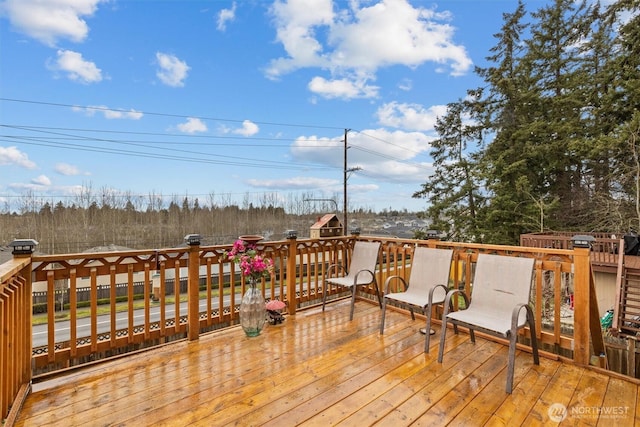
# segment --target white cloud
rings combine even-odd
[[[179,59],[174,55],[157,52],[156,55],[157,62],[160,67],[156,74],[159,79],[166,85],[174,87],[180,87],[184,86],[184,81],[187,77],[188,72],[190,68],[187,63]]]
[[[217,29],[220,31],[225,31],[226,29],[227,22],[233,22],[235,19],[236,4],[237,3],[233,2],[231,9],[223,9],[218,13],[217,24]]]
[[[253,136],[259,132],[259,126],[253,122],[249,120],[244,120],[241,127],[235,128],[235,129],[224,126],[221,126],[219,129],[220,132],[228,134],[236,134],[241,135],[247,137]]]
[[[299,68],[308,67],[329,66],[330,62],[323,55],[323,47],[320,41],[316,39],[316,27],[331,26],[334,21],[333,5],[332,0],[276,0],[270,9],[275,20],[277,33],[276,38],[283,46],[290,58],[279,58],[272,61],[271,65],[267,71],[267,75],[274,78]]]
[[[302,177],[294,177],[279,179],[250,179],[245,182],[252,187],[261,188],[265,188],[277,190],[304,189],[318,189],[337,188],[340,184],[339,180],[309,177]]]
[[[31,183],[37,186],[49,186],[51,185],[51,181],[48,177],[44,175],[41,175],[31,180]]]
[[[102,113],[106,119],[125,119],[138,120],[142,118],[144,114],[133,109],[127,111],[123,109],[110,109],[109,107],[102,105],[93,105],[95,106],[81,107],[72,107],[73,111],[80,112],[84,112],[85,115],[89,116],[93,116],[98,113]]]
[[[177,125],[177,127],[181,132],[193,134],[199,132],[206,132],[208,129],[205,123],[198,118],[188,118],[186,122]]]
[[[49,179],[45,176],[32,179],[30,183],[12,183],[7,186],[17,192],[32,191],[42,193],[42,192],[51,194],[57,197],[61,195],[76,195],[81,194],[84,189],[82,185],[64,186],[58,186],[52,185]]]
[[[36,169],[36,164],[28,158],[27,154],[21,151],[15,146],[4,147],[0,146],[0,165],[16,165],[28,169]]]
[[[92,62],[86,61],[80,53],[68,50],[57,50],[57,60],[50,67],[51,69],[67,73],[67,77],[71,80],[87,84],[99,82],[102,80],[102,71]]]
[[[308,86],[309,90],[325,98],[341,98],[345,99],[362,98],[370,98],[378,96],[379,87],[375,86],[367,85],[365,80],[356,81],[345,78],[341,79],[327,80],[323,77],[315,76],[310,82]]]
[[[233,133],[243,135],[243,136],[248,137],[256,134],[260,131],[258,125],[249,120],[244,120],[241,128],[236,129],[231,132]]]
[[[340,61],[340,65],[374,70],[382,66],[399,65],[414,67],[428,61],[439,63],[450,63],[453,75],[462,74],[470,69],[471,63],[464,47],[456,45],[452,42],[454,30],[448,23],[450,16],[446,13],[438,13],[431,9],[415,8],[405,0],[383,0],[371,6],[353,10],[353,20],[336,24],[332,32],[332,41],[338,46],[333,56]]]
[[[376,113],[379,123],[385,126],[426,132],[433,131],[437,118],[445,115],[447,110],[447,105],[438,105],[432,106],[427,109],[420,105],[416,104],[408,104],[404,103],[390,102],[379,107]]]
[[[448,13],[439,13],[432,9],[411,6],[407,0],[381,0],[375,3],[354,1],[348,2],[350,9],[334,11],[334,5],[346,4],[329,0],[317,0],[311,5],[309,1],[297,0],[277,0],[271,8],[277,32],[276,38],[282,45],[287,55],[272,60],[266,71],[267,77],[276,78],[301,68],[315,67],[328,70],[333,81],[354,80],[356,76],[374,76],[379,68],[400,65],[414,68],[431,61],[441,67],[446,65],[452,75],[466,74],[472,66],[472,62],[463,46],[453,42],[454,28],[448,24],[451,18]],[[376,97],[377,91],[360,92],[358,96]]]
[[[406,78],[399,82],[398,87],[401,90],[405,91],[409,91],[411,90],[413,86],[413,82],[410,79]]]
[[[100,3],[109,0],[57,0],[53,1],[31,0],[6,0],[1,6],[4,13],[9,19],[13,27],[19,31],[32,37],[49,46],[54,46],[58,39],[66,39],[76,42],[83,42],[87,36],[89,29],[87,23],[83,18],[92,16]]]
[[[359,167],[367,177],[387,182],[413,182],[422,183],[431,171],[431,164],[413,160],[429,150],[431,142],[434,138],[421,132],[389,131],[385,129],[370,129],[348,134],[348,160],[350,167]],[[301,136],[291,145],[291,154],[296,161],[327,165],[336,168],[343,168],[344,149],[343,136],[337,136],[333,138],[319,138],[315,136]]]
[[[120,110],[106,109],[108,110],[104,110],[104,115],[106,119],[127,119],[138,120],[143,117],[143,113],[136,111],[132,109],[128,111]]]
[[[66,176],[89,175],[89,173],[80,171],[77,166],[65,163],[57,163],[54,168],[55,171],[60,174]]]

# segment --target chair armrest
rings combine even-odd
[[[389,293],[389,289],[391,281],[394,280],[400,280],[404,287],[405,292],[407,288],[407,284],[404,278],[398,275],[394,275],[388,277],[385,282],[384,289],[384,293],[385,295]]]
[[[329,266],[325,274],[325,279],[327,279],[334,276],[331,275],[333,271],[336,270],[336,273],[341,271],[346,272],[346,270],[342,264],[338,263],[337,264],[333,264]]]
[[[436,289],[441,288],[445,291],[445,294],[448,294],[449,292],[449,288],[443,284],[439,284],[434,286],[429,290],[429,301],[432,301],[433,299],[433,295]],[[448,295],[445,295],[445,302],[446,304],[446,296]]]
[[[458,293],[462,295],[465,302],[465,308],[469,308],[469,299],[464,290],[457,289],[453,289],[449,291],[448,290],[446,297],[445,296],[444,306],[443,319],[450,311],[450,307],[452,308],[451,300],[454,295],[458,294]]]
[[[518,320],[520,312],[524,307],[527,312],[527,316],[532,315],[533,312],[528,304],[520,303],[522,304],[517,304],[514,308],[512,312],[511,325],[511,331],[513,332],[518,330]]]
[[[366,272],[370,274],[373,279],[370,283],[372,283],[375,279],[375,275],[372,271],[365,269],[361,270],[360,270],[355,274],[354,279],[354,285],[358,283],[358,278],[361,273]]]

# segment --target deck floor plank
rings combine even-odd
[[[486,360],[466,377],[470,380],[460,382],[431,408],[419,417],[413,425],[418,426],[449,425],[457,415],[505,368],[503,359],[507,356],[508,348],[500,348],[500,350]]]
[[[324,344],[325,351],[316,355],[297,367],[286,367],[281,376],[282,381],[263,389],[253,389],[250,384],[241,394],[243,399],[248,400],[250,404],[240,408],[229,405],[214,414],[208,414],[203,418],[198,418],[198,414],[190,414],[179,421],[192,422],[194,417],[204,421],[208,418],[215,418],[216,422],[229,422],[233,419],[241,420],[250,417],[255,420],[260,416],[258,410],[265,405],[269,405],[270,411],[266,411],[266,416],[273,417],[281,411],[285,412],[289,410],[292,394],[303,401],[316,401],[318,395],[327,390],[332,390],[336,385],[346,381],[364,371],[378,360],[383,360],[387,357],[386,352],[392,351],[396,346],[400,348],[406,347],[409,343],[406,338],[417,335],[405,326],[399,324],[397,332],[399,340],[394,344],[381,348],[375,344],[379,340],[373,339],[374,334],[369,333],[360,339],[351,340],[351,350],[347,355],[342,348],[329,343]],[[365,317],[361,316],[349,325],[352,329],[363,330],[361,324],[372,323]],[[283,381],[290,377],[295,377],[295,382]],[[218,399],[214,399],[209,403],[214,404]],[[285,405],[279,397],[284,397]]]
[[[597,426],[609,426],[613,425],[620,426],[631,426],[638,425],[640,420],[636,418],[636,408],[634,408],[638,397],[638,386],[618,378],[610,378],[608,382],[600,413],[598,419]]]
[[[528,370],[525,376],[521,381],[517,382],[518,376],[516,375],[514,379],[514,388],[511,395],[507,395],[501,405],[496,409],[485,425],[498,426],[518,426],[523,424],[525,419],[552,378],[560,367],[559,363],[542,358],[541,357],[539,366],[532,365]],[[516,359],[516,373],[522,368],[520,362]],[[496,396],[490,395],[489,398]]]
[[[507,370],[505,365],[508,349],[505,349],[500,356],[504,359],[500,362],[502,368],[498,374],[486,385],[486,388],[473,395],[469,401],[464,405],[449,425],[454,426],[483,425],[488,422],[497,410],[503,405],[505,401],[510,395],[500,392],[505,389],[506,385]],[[528,353],[516,352],[516,362],[514,370],[514,385],[518,384],[528,373],[534,366],[531,354]]]
[[[596,373],[596,372],[585,371],[582,376],[578,385],[567,408],[568,413],[574,413],[579,415],[583,412],[586,412],[583,417],[574,416],[575,421],[573,425],[584,426],[597,426],[598,417],[592,416],[592,412],[597,408],[602,408],[607,384],[609,378],[605,375]]]
[[[584,371],[577,366],[571,365],[563,364],[553,377],[550,380],[547,386],[534,405],[525,420],[525,424],[536,425],[539,423],[545,423],[550,422],[549,410],[557,405],[561,405],[566,409]]]
[[[412,321],[407,313],[391,309],[387,311],[385,334],[379,335],[380,310],[377,305],[358,300],[354,320],[349,322],[349,300],[331,302],[324,313],[317,306],[288,317],[282,325],[267,327],[259,337],[247,338],[238,326],[202,335],[195,342],[182,341],[75,370],[48,380],[35,383],[18,416],[16,426],[227,426],[328,426],[489,425],[557,425],[549,416],[549,407],[556,402],[566,407],[564,425],[633,425],[638,423],[638,382],[542,357],[540,366],[533,365],[531,354],[525,351],[517,352],[513,394],[505,394],[507,346],[479,337],[474,345],[465,331],[456,335],[449,329],[443,363],[437,363],[437,349],[440,327],[435,325],[429,354],[423,353],[424,337],[418,331],[424,320]]]
[[[383,418],[401,404],[411,397],[427,383],[433,380],[441,368],[437,365],[437,349],[432,344],[429,355],[421,355],[424,359],[422,368],[409,377],[397,384],[375,399],[337,424],[337,425],[354,426],[368,425]],[[459,360],[464,355],[460,352],[453,354],[449,351],[464,342],[468,342],[468,336],[462,335],[458,335],[451,338],[446,341],[445,351],[452,360]],[[433,353],[435,349],[436,354]]]
[[[495,355],[502,347],[498,344],[487,341],[477,341],[476,345],[460,346],[451,351],[455,353],[463,351],[464,357],[457,359],[450,358],[450,354],[445,354],[442,364],[436,362],[433,366],[435,375],[426,382],[422,388],[380,420],[380,425],[390,425],[399,426],[413,423],[462,381],[463,381],[487,360]]]
[[[154,408],[154,414],[149,414],[149,419],[154,421],[158,425],[188,425],[199,420],[204,421],[208,418],[214,417],[222,422],[226,417],[225,412],[231,412],[234,418],[252,411],[260,404],[261,396],[266,396],[267,403],[281,393],[287,393],[286,380],[293,377],[297,380],[291,384],[298,387],[302,383],[316,381],[319,372],[330,367],[333,371],[340,367],[339,363],[347,365],[350,359],[357,356],[346,355],[340,349],[346,340],[357,347],[361,341],[365,347],[375,342],[369,324],[375,311],[369,306],[364,306],[369,308],[370,314],[360,313],[358,321],[345,328],[343,324],[332,322],[335,326],[330,326],[324,330],[321,341],[306,343],[298,341],[297,347],[291,347],[287,351],[291,356],[306,361],[292,364],[286,358],[274,357],[279,351],[276,344],[264,346],[261,352],[250,352],[239,364],[248,367],[247,371],[235,373],[224,383],[228,386],[219,390],[219,383],[213,382],[203,389],[196,394],[187,397],[197,399],[200,403],[198,410],[175,414],[168,418],[162,418],[172,414],[170,407],[174,402],[163,402],[165,406]],[[269,337],[269,341],[280,343],[279,336],[282,332],[280,328],[277,333]],[[196,385],[204,380],[196,376],[192,379]],[[257,342],[264,337],[248,341]],[[292,318],[292,323],[300,321]],[[278,363],[268,362],[278,359]]]

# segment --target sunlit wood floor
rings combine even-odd
[[[456,336],[449,330],[444,364],[437,363],[438,327],[429,354],[423,353],[424,337],[418,332],[423,320],[412,321],[409,315],[389,309],[384,336],[379,335],[380,310],[377,305],[358,300],[354,320],[349,322],[348,302],[332,303],[324,313],[317,307],[288,317],[282,325],[266,327],[259,337],[247,339],[238,327],[204,335],[194,342],[180,342],[79,370],[62,377],[35,384],[33,393],[27,398],[16,425],[23,426],[252,426],[339,425],[350,426],[461,425],[557,425],[556,420],[564,416],[566,425],[633,425],[640,420],[637,383],[545,358],[536,367],[529,353],[519,352],[517,356],[514,389],[511,395],[505,393],[507,346],[479,338],[474,346],[465,332]]]

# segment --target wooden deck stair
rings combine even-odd
[[[636,256],[626,256],[621,257],[618,269],[616,304],[614,308],[614,319],[612,328],[616,335],[623,337],[637,337],[640,333],[640,257]]]
[[[412,321],[407,313],[388,309],[384,336],[379,334],[380,308],[365,301],[357,301],[354,320],[349,322],[349,300],[328,305],[325,314],[317,306],[288,317],[282,325],[267,327],[258,338],[246,338],[239,326],[203,335],[197,341],[183,341],[87,367],[34,384],[16,423],[20,426],[62,425],[67,426],[194,426],[251,425],[280,426],[377,425],[386,426],[424,425],[509,425],[556,424],[550,417],[566,415],[566,422],[573,424],[632,426],[640,421],[637,381],[596,369],[588,369],[543,357],[539,366],[533,365],[530,354],[519,352],[517,356],[513,394],[505,393],[507,345],[480,338],[474,346],[466,333],[448,337],[444,364],[436,363],[438,339],[433,339],[429,355],[423,352],[424,338],[418,331],[424,320]],[[567,408],[564,413],[553,408]]]

